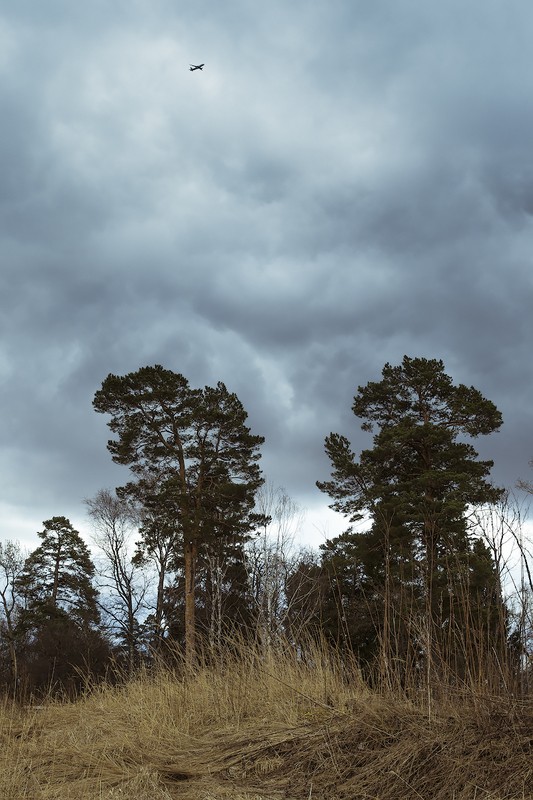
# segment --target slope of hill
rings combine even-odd
[[[253,656],[223,662],[183,677],[163,671],[140,675],[119,687],[95,687],[75,702],[44,701],[44,705],[22,708],[6,700],[0,711],[0,797],[9,800],[107,800],[118,797],[139,800],[275,800],[353,800],[422,798],[440,800],[522,800],[533,797],[533,703],[480,696],[474,693],[436,702],[430,718],[422,703],[370,692],[355,672],[349,676],[336,660],[321,655],[306,665],[287,655],[265,662]]]

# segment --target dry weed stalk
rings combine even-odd
[[[412,701],[368,691],[354,670],[348,670],[338,654],[316,645],[303,652],[287,645],[264,661],[261,649],[243,648],[190,672],[146,671],[121,686],[95,686],[76,702],[46,702],[44,710],[24,709],[6,700],[0,707],[0,796],[10,800],[104,800],[134,797],[138,800],[202,800],[226,798],[245,800],[273,800],[282,796],[294,800],[351,800],[371,796],[389,800],[404,800],[406,794],[444,800],[472,800],[483,795],[500,800],[522,800],[533,795],[533,707],[525,701],[510,704],[501,697],[448,697],[436,710],[431,724],[422,708]]]

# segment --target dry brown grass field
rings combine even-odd
[[[252,653],[198,669],[192,674],[174,675],[164,670],[141,674],[119,686],[89,687],[83,697],[71,702],[50,699],[27,708],[5,700],[0,709],[0,797],[4,800],[220,800],[231,798],[235,800],[393,800],[417,798],[445,800],[522,800],[533,797],[533,703],[484,696],[472,692],[434,702],[430,719],[422,699],[393,697],[366,689],[355,670],[350,674],[331,656],[319,651],[306,665],[289,652],[264,661]]]

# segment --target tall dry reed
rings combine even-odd
[[[272,800],[282,796],[290,800],[352,800],[371,797],[394,800],[411,796],[467,800],[482,796],[518,800],[533,796],[532,709],[486,696],[481,704],[449,700],[429,718],[417,704],[368,690],[355,668],[321,643],[297,648],[287,642],[264,657],[261,649],[234,643],[215,658],[210,652],[192,671],[177,662],[174,669],[143,670],[122,685],[89,687],[75,703],[50,699],[27,709],[6,700],[0,706],[0,797],[10,800],[103,800],[128,797],[137,800],[221,800]]]

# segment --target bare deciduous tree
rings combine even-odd
[[[119,498],[108,489],[100,489],[93,498],[88,498],[85,502],[94,527],[93,540],[103,555],[97,567],[102,590],[107,596],[101,608],[110,621],[112,630],[125,644],[129,671],[133,670],[139,654],[140,617],[146,610],[146,597],[148,589],[148,577],[142,568],[131,558],[134,546],[133,537],[137,529],[134,511],[126,501]]]
[[[532,553],[525,532],[525,522],[529,515],[529,503],[512,491],[506,491],[496,503],[480,506],[473,509],[469,517],[472,532],[483,540],[488,547],[497,570],[500,594],[505,597],[514,618],[514,632],[520,654],[520,677],[522,693],[526,691],[528,682],[529,662],[531,658],[533,637],[533,621],[532,610],[533,585],[531,569]],[[519,482],[516,487],[528,491],[526,482]],[[507,620],[502,620],[502,628],[507,626]]]
[[[262,643],[265,654],[269,653],[283,630],[288,611],[286,586],[288,580],[298,561],[301,554],[296,551],[294,544],[295,536],[301,527],[304,515],[300,508],[281,487],[276,488],[270,483],[266,483],[259,490],[256,497],[256,511],[264,517],[265,521],[258,537],[250,542],[246,548],[246,559],[251,592],[257,613],[258,634]]]
[[[7,539],[4,543],[0,542],[0,604],[2,615],[0,622],[0,635],[6,641],[9,654],[10,668],[10,680],[12,687],[16,689],[18,674],[18,664],[16,642],[17,637],[16,626],[17,597],[16,590],[17,583],[23,571],[27,554],[23,552],[19,543]]]

